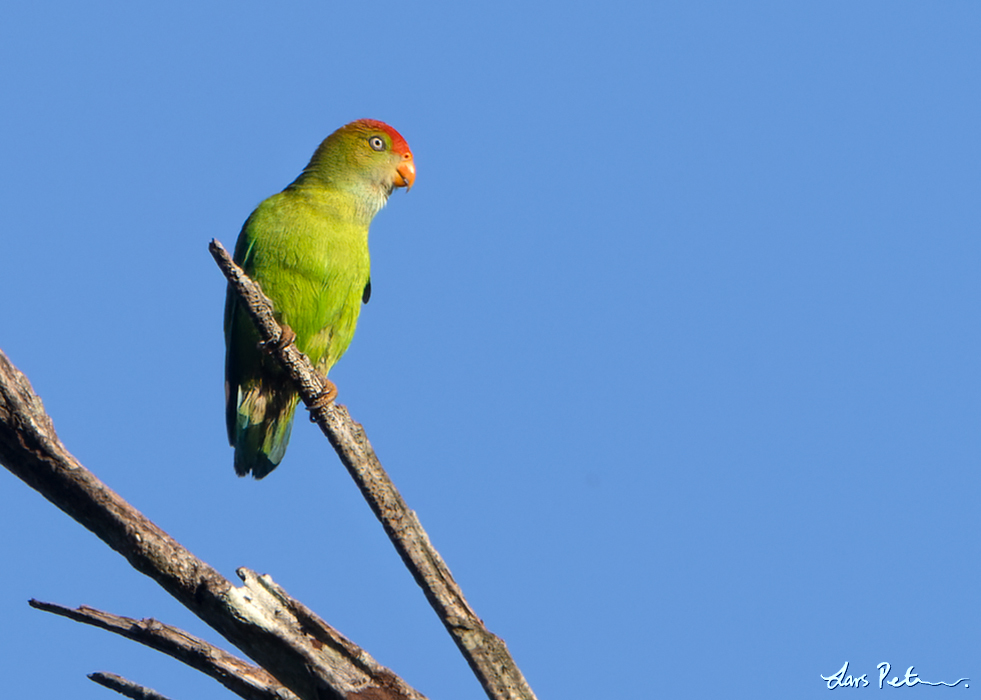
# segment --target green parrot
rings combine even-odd
[[[361,304],[367,302],[371,291],[368,240],[369,224],[397,186],[410,189],[415,179],[414,159],[407,143],[395,129],[380,121],[361,119],[340,128],[322,142],[303,171],[285,190],[264,200],[247,219],[236,242],[234,259],[273,302],[275,313],[288,338],[295,334],[296,347],[325,375],[344,353],[353,339]],[[235,448],[234,467],[239,477],[252,473],[257,480],[269,474],[282,460],[289,440],[294,413],[299,397],[285,373],[259,346],[259,334],[231,288],[226,295],[224,326],[226,345],[225,382],[227,430],[230,444]]]

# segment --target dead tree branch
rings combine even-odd
[[[169,698],[151,689],[144,687],[115,674],[100,672],[89,674],[88,678],[95,682],[134,700],[170,700]]]
[[[151,618],[140,620],[108,613],[85,605],[75,609],[32,599],[29,603],[32,607],[110,631],[166,654],[215,679],[231,691],[246,700],[297,700],[297,696],[282,685],[264,669],[249,663],[184,631]]]
[[[326,381],[292,342],[283,346],[281,329],[274,316],[271,302],[262,294],[261,290],[232,260],[220,242],[212,240],[209,249],[232,287],[244,303],[270,353],[283,365],[315,420],[329,440],[388,535],[399,554],[492,700],[534,700],[535,696],[501,639],[488,630],[469,605],[446,565],[432,544],[413,511],[409,509],[377,458],[361,425],[353,421],[345,407],[332,403],[325,406],[318,400],[326,391]]]
[[[0,461],[5,467],[124,556],[134,568],[157,581],[169,593],[303,700],[351,699],[366,700],[397,699],[420,700],[423,696],[284,592],[267,576],[258,576],[245,568],[238,571],[245,585],[238,588],[192,554],[89,472],[72,456],[58,438],[52,423],[26,377],[0,352]]]

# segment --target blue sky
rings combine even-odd
[[[876,663],[889,662],[896,676],[912,665],[924,680],[980,679],[979,510],[981,184],[981,8],[970,2],[626,3],[371,4],[333,3],[20,3],[0,10],[0,300],[0,347],[32,380],[66,445],[92,471],[190,549],[231,578],[239,565],[265,572],[430,698],[480,698],[483,694],[319,431],[299,420],[284,464],[263,482],[236,479],[222,423],[223,280],[206,249],[214,236],[230,247],[252,207],[293,180],[325,135],[356,117],[382,118],[402,132],[416,154],[417,187],[394,195],[371,229],[373,293],[351,349],[330,375],[480,616],[505,640],[540,698],[651,697],[820,697],[829,692],[820,678],[842,667],[877,682]],[[10,697],[111,698],[84,675],[99,670],[118,673],[177,699],[225,694],[212,680],[131,642],[27,608],[29,597],[170,622],[218,643],[221,639],[81,527],[5,471],[0,474],[0,624],[5,640],[0,667]],[[922,687],[902,692],[936,696],[964,691]]]

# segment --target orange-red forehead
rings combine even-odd
[[[385,123],[377,120],[369,119],[361,119],[349,125],[366,131],[371,130],[383,131],[388,134],[391,140],[393,151],[400,154],[412,153],[406,141],[397,130]]]

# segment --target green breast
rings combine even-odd
[[[367,242],[368,226],[357,222],[353,203],[346,203],[341,196],[329,193],[287,190],[266,200],[257,208],[246,227],[251,248],[247,256],[245,270],[257,281],[272,300],[280,322],[289,325],[297,335],[297,346],[325,373],[343,354],[351,343],[360,311],[362,295],[370,275],[370,261]]]

